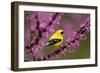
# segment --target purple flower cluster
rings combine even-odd
[[[79,47],[80,41],[82,40],[86,40],[87,38],[87,36],[83,33],[85,32],[89,32],[90,30],[90,19],[89,19],[85,22],[87,23],[81,24],[80,25],[80,30],[76,32],[73,33],[73,39],[69,39],[65,41],[69,42],[65,45],[69,48],[68,52],[70,53],[70,47],[72,52],[74,49],[72,48],[76,48]]]
[[[50,37],[60,26],[61,23],[60,23],[62,15],[63,15],[63,13],[59,13],[47,12],[34,12],[30,13],[27,17],[27,21],[30,23],[28,23],[30,26],[31,35],[30,38],[27,39],[30,39],[29,43],[25,45],[25,50],[30,50],[28,51],[32,53],[32,56],[34,61],[38,61],[50,59],[54,59],[55,58],[59,55],[63,56],[67,53],[73,53],[77,47],[79,47],[81,39],[82,40],[86,40],[87,38],[87,36],[83,33],[91,31],[90,30],[90,19],[86,19],[88,20],[83,24],[80,24],[80,29],[75,32],[73,32],[73,38],[67,38],[63,45],[60,46],[59,49],[58,49],[51,53],[45,56],[37,57],[36,55],[42,48],[43,50],[43,48]],[[26,38],[25,40],[27,40]]]
[[[30,39],[29,44],[25,45],[25,50],[27,50],[31,52],[34,57],[36,53],[38,53],[39,50],[43,49],[43,48],[50,36],[51,35],[56,31],[60,24],[61,16],[63,14],[59,13],[55,13],[49,12],[51,13],[43,12],[33,12],[28,15],[26,20],[27,20],[29,26],[30,24],[30,28],[31,34],[30,38],[27,39]],[[29,34],[25,33],[27,37],[27,35]],[[25,40],[27,40],[26,38]]]

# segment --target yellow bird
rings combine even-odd
[[[46,43],[46,48],[48,46],[52,46],[57,47],[61,45],[63,41],[64,31],[62,30],[57,30],[50,38],[47,44]]]

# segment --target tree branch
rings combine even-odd
[[[89,20],[84,24],[83,28],[82,26],[78,32],[77,30],[77,33],[73,40],[69,42],[67,42],[67,45],[65,45],[59,46],[61,47],[57,50],[47,55],[47,56],[35,58],[32,60],[37,61],[46,60],[53,57],[54,56],[58,55],[59,53],[65,49],[68,49],[69,44],[71,47],[71,43],[73,43],[77,40],[80,40],[80,36],[79,38],[80,34],[83,34],[88,30],[86,29],[87,27],[90,28],[90,26],[87,26],[90,24],[90,20]]]

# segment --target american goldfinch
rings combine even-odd
[[[63,41],[64,31],[62,30],[57,30],[50,38],[47,44],[46,43],[46,48],[48,46],[52,46],[57,47],[61,45]]]

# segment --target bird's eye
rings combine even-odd
[[[61,32],[61,34],[64,34],[64,32]]]

